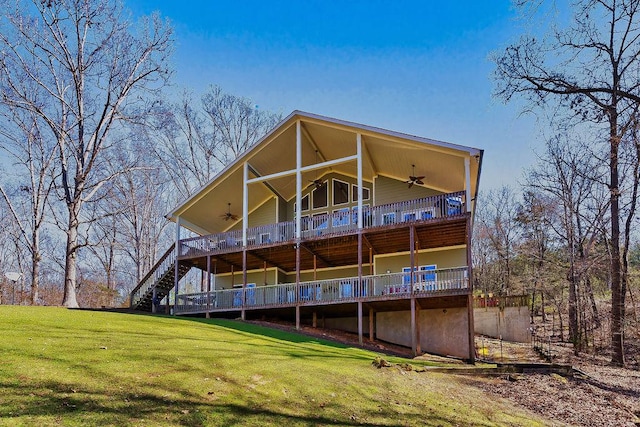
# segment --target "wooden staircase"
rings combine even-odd
[[[152,312],[154,290],[158,301],[160,301],[168,295],[175,283],[175,262],[176,258],[174,245],[172,245],[151,269],[130,294],[130,309]],[[181,261],[178,270],[178,280],[185,276],[192,266]]]

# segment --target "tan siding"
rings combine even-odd
[[[249,213],[249,227],[253,227],[272,224],[278,222],[276,215],[276,199],[273,198],[268,200],[255,210]],[[242,212],[232,212],[241,218],[231,227],[227,231],[242,230],[242,219],[241,219]]]
[[[440,251],[431,251],[418,253],[415,261],[417,266],[436,264],[438,269],[459,267],[467,265],[465,248],[456,248],[454,249],[447,249]],[[410,257],[408,253],[394,256],[384,256],[376,257],[374,261],[376,274],[385,274],[388,270],[392,273],[397,273],[402,272],[402,267],[410,267]]]
[[[264,203],[258,208],[249,214],[249,227],[257,227],[257,226],[273,224],[277,222],[276,211],[276,204],[277,202],[275,198],[271,198]]]
[[[442,193],[435,190],[417,185],[415,185],[409,189],[407,183],[382,176],[375,179],[375,197],[376,205],[380,205],[408,200],[418,199],[425,197],[437,195]]]
[[[218,275],[215,279],[216,289],[230,289],[232,281],[231,274],[224,274],[222,275]],[[247,283],[255,283],[257,287],[264,285],[264,271],[247,272]],[[267,270],[267,285],[271,285],[276,284],[277,270],[272,268]],[[234,272],[234,282],[235,286],[242,285],[243,281],[243,276],[242,271]]]

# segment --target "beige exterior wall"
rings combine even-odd
[[[509,341],[526,343],[530,342],[530,315],[529,308],[524,305],[519,307],[504,307],[502,310],[498,307],[475,308],[474,313],[475,333]]]
[[[248,227],[254,227],[273,224],[278,222],[277,213],[277,198],[272,198],[268,200],[255,210],[249,214],[248,223],[249,221]]]
[[[442,193],[432,189],[417,185],[412,186],[412,188],[408,188],[407,183],[382,176],[378,176],[374,181],[375,195],[375,205],[380,205],[432,196],[442,194]]]
[[[232,278],[231,274],[221,274],[215,276],[215,289],[230,289],[232,286]],[[251,271],[247,273],[247,283],[254,283],[258,286],[265,285],[265,275],[263,270]],[[269,268],[266,275],[267,285],[277,284],[278,270],[274,268]],[[237,286],[243,284],[243,275],[242,271],[234,272],[233,283]]]
[[[249,221],[249,228],[264,225],[274,224],[278,222],[277,200],[275,197],[267,200],[255,210],[249,213],[248,223]],[[241,216],[242,212],[232,212],[241,218],[225,231],[242,230],[242,221]]]
[[[420,311],[419,320],[420,326],[420,345],[423,352],[446,356],[451,356],[468,359],[469,355],[468,313],[467,308],[432,309],[424,309]],[[412,347],[411,332],[411,311],[398,311],[394,312],[376,312],[376,337],[381,340],[408,347]]]
[[[447,248],[443,249],[419,251],[415,259],[416,266],[431,265],[436,264],[438,269],[451,268],[467,266],[467,255],[465,245],[459,247]],[[392,273],[402,272],[402,267],[410,267],[410,254],[407,253],[388,256],[386,255],[376,256],[374,260],[375,274],[384,274],[388,271]]]
[[[317,270],[316,275],[316,279],[314,279],[314,271],[303,271],[300,275],[300,280],[303,282],[317,280],[322,280],[338,278],[353,277],[358,277],[358,271],[357,266],[351,266],[349,267]],[[295,271],[286,275],[285,282],[288,283],[295,283],[296,277]],[[363,267],[363,274],[367,274],[364,272],[368,270],[368,265],[367,268]]]

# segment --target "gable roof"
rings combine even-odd
[[[243,164],[246,160],[250,166],[250,178],[296,169],[296,122],[301,121],[302,139],[302,163],[305,166],[356,154],[356,135],[361,133],[363,144],[363,179],[371,181],[379,175],[404,181],[411,174],[413,164],[417,175],[425,175],[425,186],[443,192],[463,191],[465,177],[464,158],[473,158],[470,163],[472,196],[477,193],[483,150],[425,138],[299,111],[294,111],[249,149],[215,176],[206,184],[167,215],[168,220],[176,221],[179,216],[182,225],[200,234],[207,234],[226,230],[231,225],[219,217],[226,212],[229,202],[233,213],[240,214],[242,210]],[[296,196],[295,174],[272,179],[265,183],[254,183],[249,186],[249,208],[250,212],[275,195],[287,201]],[[321,170],[304,172],[302,178],[305,184],[329,172],[333,172],[356,177],[356,161],[331,166]]]

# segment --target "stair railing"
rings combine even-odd
[[[175,245],[172,245],[160,258],[139,283],[132,291],[130,295],[130,307],[134,308],[155,285],[157,282],[169,269],[174,267],[176,258],[175,249]]]

